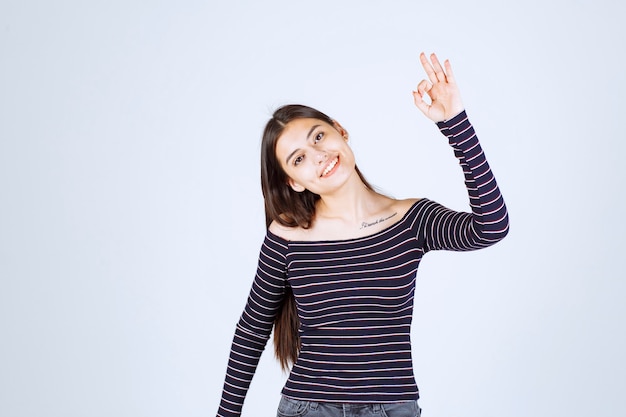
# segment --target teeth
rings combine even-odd
[[[322,176],[324,176],[326,175],[334,168],[338,161],[338,158],[335,158],[324,170],[322,174]]]

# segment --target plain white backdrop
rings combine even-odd
[[[626,378],[626,288],[623,265],[626,175],[621,165],[626,148],[623,124],[626,89],[624,5],[616,1],[550,0],[517,2],[321,1],[47,1],[1,0],[0,5],[0,415],[8,417],[45,416],[208,416],[217,410],[232,335],[249,290],[265,229],[259,179],[259,146],[262,127],[277,106],[289,103],[311,104],[340,121],[349,132],[359,166],[371,182],[395,197],[428,197],[457,210],[468,210],[462,173],[445,139],[412,104],[411,91],[424,76],[418,57],[420,50],[451,59],[468,110],[510,209],[511,234],[497,246],[473,253],[428,253],[419,270],[413,332],[415,370],[425,416],[616,416],[622,412]],[[244,416],[274,417],[284,378],[267,345],[244,408]]]

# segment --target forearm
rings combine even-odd
[[[236,329],[231,348],[221,400],[217,416],[223,417],[240,416],[244,400],[257,366],[261,355],[266,345],[267,339],[264,335],[257,335],[247,332],[241,325],[242,318]]]
[[[217,415],[223,417],[232,417],[240,415],[244,400],[262,353],[270,336],[276,314],[282,304],[285,284],[285,260],[284,253],[285,247],[279,242],[266,237],[260,253],[257,271],[245,308],[237,325],[231,348],[222,397]]]
[[[473,127],[469,121],[464,111],[449,120],[437,123],[440,130],[447,137],[462,168],[469,197],[471,212],[469,216],[445,219],[449,233],[454,233],[455,240],[450,247],[440,247],[444,249],[467,250],[476,249],[491,245],[503,239],[508,232],[509,224],[507,208],[495,178],[491,170]]]

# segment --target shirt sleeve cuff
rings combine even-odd
[[[436,123],[438,127],[440,130],[449,129],[458,124],[464,120],[467,119],[467,115],[465,110],[462,110],[461,112],[449,119],[442,121]]]

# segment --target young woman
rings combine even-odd
[[[239,416],[249,384],[273,327],[276,354],[283,368],[292,367],[282,395],[277,416],[380,416],[384,417],[419,416],[418,391],[412,368],[410,334],[416,273],[423,255],[430,250],[472,250],[489,246],[504,238],[508,230],[508,215],[503,199],[472,127],[466,116],[449,61],[442,66],[434,54],[428,59],[422,52],[420,59],[429,79],[420,82],[413,93],[415,104],[447,137],[462,167],[469,196],[471,213],[455,212],[427,199],[396,200],[376,192],[360,174],[348,142],[348,133],[339,123],[320,112],[306,106],[290,105],[278,109],[267,124],[263,135],[261,169],[268,229],[260,254],[257,272],[246,306],[235,332],[218,416]],[[426,93],[430,98],[430,104],[422,99]]]

